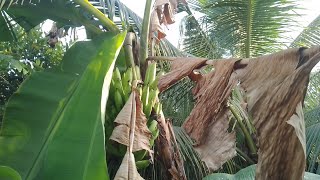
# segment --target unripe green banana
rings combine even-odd
[[[113,78],[114,80],[121,81],[121,75],[120,70],[116,67],[113,74]]]
[[[118,68],[116,67],[114,72],[113,73],[112,81],[113,81],[114,86],[119,92],[122,97],[122,99],[125,99],[125,95],[123,89],[122,80],[120,72]]]
[[[148,160],[143,160],[139,161],[136,161],[136,166],[138,170],[140,169],[144,169],[148,167],[150,163],[150,161]]]
[[[136,76],[137,74],[137,80],[141,80],[141,74],[140,67],[139,66],[135,66]]]
[[[160,102],[156,102],[154,106],[154,109],[157,115],[158,114],[160,113]]]
[[[156,133],[157,128],[158,129],[157,125],[158,127],[158,122],[156,120],[152,120],[150,123],[150,126],[149,124],[148,128],[151,132],[154,137],[156,135],[153,133]]]
[[[132,68],[130,68],[132,67],[128,68],[126,72],[123,75],[122,81],[123,89],[125,97],[125,99],[126,101],[129,97],[131,93],[132,81],[133,79]]]
[[[115,101],[115,106],[118,112],[121,110],[124,104],[124,102],[120,93],[118,89],[117,88],[114,95]]]
[[[141,100],[143,104],[143,109],[145,109],[146,105],[147,107],[149,96],[149,87],[148,86],[144,86],[142,91]]]
[[[151,113],[152,109],[154,106],[156,102],[159,92],[159,90],[157,89],[155,90],[151,89],[149,93],[149,96],[147,104],[144,109],[144,112],[147,118],[148,117],[152,114]]]
[[[156,74],[156,62],[152,62],[154,63],[151,63],[148,67],[146,72],[144,84],[149,84],[155,80]]]
[[[157,85],[158,85],[159,78],[158,77],[153,81],[151,82],[149,86],[151,90],[152,89],[157,89]]]
[[[151,133],[155,135],[152,135],[152,138],[150,140],[150,146],[152,147],[154,144],[155,139],[158,137],[160,131],[158,130],[160,129],[157,129],[153,132]]]
[[[151,89],[156,89],[159,87],[157,87],[159,80],[162,75],[164,75],[164,72],[162,71],[160,72],[159,72],[154,81],[151,82],[149,86]]]
[[[148,104],[151,104],[152,108],[154,106],[158,96],[159,92],[159,90],[157,89],[153,90],[155,89],[150,89],[149,91],[149,95]]]

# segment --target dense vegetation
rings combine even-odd
[[[311,47],[320,43],[319,16],[290,43],[284,41],[297,15],[293,13],[299,6],[295,0],[285,1],[280,0],[264,1],[238,0],[234,1],[216,0],[159,1],[153,6],[151,0],[147,0],[144,18],[140,18],[118,0],[89,1],[73,0],[62,0],[26,2],[2,0],[0,4],[0,73],[1,123],[0,140],[0,179],[152,179],[203,179],[222,179],[267,179],[271,177],[280,179],[291,177],[301,179],[305,170],[304,178],[317,179],[320,172],[319,160],[320,156],[320,105],[319,72],[312,72],[308,81],[313,61],[319,60],[317,48],[299,48],[278,52],[289,47]],[[78,41],[69,48],[58,43],[53,47],[48,44],[49,37],[44,34],[38,25],[47,19],[53,19],[59,28],[64,30],[84,26],[90,41]],[[181,25],[181,50],[175,49],[164,37],[162,25],[174,23],[174,13],[188,12]],[[273,124],[277,125],[272,134],[263,136]],[[198,20],[193,16],[194,10],[203,14]],[[288,151],[281,146],[294,147],[295,152]],[[304,119],[299,108],[303,102]],[[265,68],[264,61],[275,68]],[[219,61],[209,60],[233,57]],[[236,77],[239,83],[233,82],[232,77]],[[210,152],[202,150],[209,146]],[[264,127],[263,119],[269,122]],[[288,164],[282,170],[283,163]],[[306,160],[306,167],[301,159]],[[269,56],[258,56],[275,53]]]

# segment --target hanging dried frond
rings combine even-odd
[[[161,115],[158,118],[158,127],[160,131],[159,137],[157,138],[156,142],[157,154],[158,158],[168,170],[167,174],[165,175],[168,177],[163,179],[182,180],[186,180],[186,177],[184,169],[183,161],[180,154],[174,133],[172,128],[172,124],[168,121],[165,120],[163,114],[159,114]]]
[[[168,88],[168,87],[172,85],[181,79],[192,74],[194,69],[200,68],[200,67],[204,66],[207,59],[201,58],[188,58],[188,59],[180,57],[181,58],[178,57],[173,60],[171,67],[172,71],[171,71],[163,76],[159,79],[158,87],[160,91],[161,92]]]
[[[248,113],[252,116],[254,126],[256,130],[259,150],[256,179],[302,179],[305,167],[305,131],[304,122],[301,105],[302,104],[308,82],[309,74],[313,66],[315,66],[320,59],[320,47],[309,48],[291,49],[269,55],[251,59],[219,61],[213,62],[214,71],[204,76],[199,80],[193,92],[197,101],[195,107],[186,121],[183,126],[190,137],[195,140],[195,148],[199,153],[201,157],[212,170],[219,168],[223,163],[235,154],[234,147],[235,140],[233,134],[227,132],[228,124],[228,117],[229,112],[226,108],[226,100],[230,95],[232,89],[237,83],[246,92],[247,106]],[[181,76],[177,72],[176,75],[167,76],[168,80],[177,78],[175,81],[186,75]],[[296,164],[296,166],[286,166],[283,164]],[[181,72],[186,71],[183,67]]]
[[[305,128],[301,105],[308,82],[309,74],[312,68],[320,59],[320,47],[316,47],[309,49],[290,49],[266,56],[264,56],[250,60],[247,67],[234,73],[234,78],[240,80],[241,86],[245,91],[248,98],[248,112],[252,115],[254,125],[257,131],[258,147],[259,145],[258,162],[256,172],[256,179],[302,179],[305,167]],[[295,166],[287,166],[283,164],[295,164]]]
[[[117,116],[115,120],[116,126],[113,131],[111,136],[110,139],[126,146],[129,146],[129,137],[130,131],[132,131],[131,127],[131,123],[134,121],[135,123],[134,133],[133,152],[135,152],[141,150],[145,150],[149,151],[151,156],[150,143],[151,133],[148,128],[146,124],[147,120],[143,112],[142,111],[142,105],[137,93],[132,93],[129,98],[125,105],[118,115]],[[136,119],[133,119],[133,113],[135,118]]]
[[[152,12],[151,17],[149,38],[152,39],[152,38],[156,38],[156,42],[159,43],[161,39],[162,39],[166,36],[161,25],[166,25],[175,23],[174,16],[175,12],[176,14],[178,4],[178,0],[156,0],[155,2],[154,9]],[[187,3],[183,1],[182,3]]]
[[[134,152],[138,151],[143,149],[149,151],[151,156],[150,143],[151,133],[146,125],[147,120],[145,116],[142,111],[142,104],[136,90],[133,90],[127,102],[116,118],[114,122],[118,125],[114,129],[110,138],[111,139],[127,146],[128,146],[127,151],[121,164],[116,174],[114,179],[118,180],[121,179],[126,179],[130,180],[143,179],[138,172],[136,167],[135,160],[133,153]]]
[[[230,77],[235,67],[235,63],[240,59],[232,59],[225,61],[216,61],[213,63],[214,71],[205,75],[198,81],[193,93],[197,101],[195,106],[191,113],[183,125],[183,127],[191,138],[195,140],[195,150],[199,153],[201,158],[212,171],[218,169],[228,160],[236,155],[235,144],[235,134],[227,132],[228,126],[228,108],[226,107],[228,98],[230,95],[235,81],[230,81]]]

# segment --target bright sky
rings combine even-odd
[[[303,10],[299,10],[298,9],[297,14],[301,14],[301,16],[295,20],[300,24],[301,28],[296,29],[287,35],[292,38],[292,40],[296,38],[304,27],[306,26],[316,18],[320,13],[318,9],[319,9],[320,5],[320,0],[300,0],[299,5],[299,7],[305,8]],[[173,24],[164,29],[166,33],[166,39],[168,39],[173,45],[177,47],[178,45],[179,38],[180,34],[179,27],[181,20],[187,13],[183,12],[182,13],[176,14],[175,17],[176,23]],[[146,0],[119,0],[141,17],[143,17],[145,4]],[[50,30],[51,26],[45,26],[48,27],[44,30],[47,32]],[[79,39],[83,39],[81,37],[84,33],[78,33]],[[320,64],[319,62],[316,68],[320,70]]]
[[[298,6],[304,8],[304,10],[300,10],[296,13],[300,14],[304,15],[297,19],[297,23],[298,21],[302,27],[306,26],[320,14],[319,10],[320,4],[320,0],[301,0]],[[166,31],[167,36],[166,37],[172,44],[176,46],[178,45],[179,35],[180,35],[179,28],[180,23],[181,19],[187,14],[184,12],[177,14],[175,16],[176,23],[169,25],[168,29]],[[123,3],[128,7],[135,12],[141,17],[143,17],[145,4],[146,0],[119,0]],[[302,28],[295,31],[293,31],[289,36],[293,39],[299,34],[302,29]]]
[[[292,32],[287,35],[292,38],[292,40],[296,38],[299,35],[303,28],[313,21],[320,13],[319,10],[320,4],[320,0],[300,0],[299,5],[299,7],[304,8],[303,10],[299,10],[295,13],[302,15],[300,17],[295,20],[299,23],[301,27]],[[168,26],[168,29],[165,30],[167,36],[166,37],[173,45],[177,47],[178,45],[180,33],[179,28],[180,23],[181,19],[188,13],[183,12],[182,13],[176,14],[175,17],[176,23],[173,24]],[[141,17],[143,17],[145,4],[146,0],[121,0],[121,2],[125,4],[128,7],[135,12]],[[315,66],[315,69],[320,69],[320,64],[319,62],[316,68]]]

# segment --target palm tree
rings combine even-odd
[[[319,45],[319,16],[306,27],[296,39],[292,41],[286,36],[293,26],[296,26],[294,20],[296,16],[293,12],[298,7],[295,1],[257,1],[243,0],[231,1],[209,0],[201,0],[197,1],[188,1],[191,8],[195,11],[202,13],[202,17],[196,20],[191,12],[182,23],[182,43],[180,46],[187,52],[197,56],[210,58],[233,57],[243,57],[248,58],[275,52],[286,47],[295,47],[299,46],[310,47],[314,45]],[[310,172],[318,172],[315,170],[318,165],[315,159],[319,156],[319,152],[315,149],[319,149],[319,145],[314,140],[319,138],[317,126],[312,126],[312,131],[308,122],[317,122],[318,116],[317,115],[319,103],[316,81],[318,73],[315,73],[311,78],[308,92],[305,101],[307,137],[308,168]],[[177,94],[187,94],[193,86],[185,80],[170,88],[163,96],[165,97],[164,105],[168,104],[167,116],[173,118],[178,124],[182,124],[181,117],[186,117],[190,112],[192,108],[181,105],[193,103],[192,96],[185,95],[183,98],[178,98]],[[240,169],[249,165],[242,162],[236,157],[224,167],[223,172],[235,173],[234,169]],[[239,141],[240,150],[244,149]],[[220,55],[220,57],[211,56],[213,54]],[[212,47],[210,52],[207,48]],[[243,153],[238,151],[239,156]],[[212,44],[208,46],[206,44]]]

